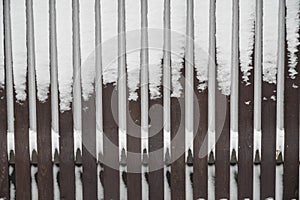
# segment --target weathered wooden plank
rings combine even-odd
[[[153,199],[157,200],[164,199],[164,171],[163,166],[164,168],[163,135],[163,115],[162,98],[155,99],[151,99],[149,102],[149,106],[150,110],[149,111],[150,120],[149,137],[148,143],[149,147],[149,199]]]
[[[140,93],[138,90],[139,97],[136,101],[130,100],[128,105],[127,114],[127,187],[128,199],[133,199],[142,200],[142,190],[141,159],[141,126],[140,128],[141,122],[141,110]]]
[[[294,79],[290,76],[288,60],[288,53],[286,50],[285,54],[285,63],[284,76],[285,80],[284,89],[284,128],[285,132],[284,162],[283,190],[283,199],[298,199],[299,177],[299,115],[299,88],[294,86],[299,86],[299,74],[295,75]],[[300,47],[298,44],[298,54],[297,52],[298,60],[300,57]],[[296,71],[300,71],[299,62],[296,66]],[[288,45],[285,40],[285,50]]]
[[[8,173],[9,175],[8,167],[8,163],[7,142],[7,113],[6,94],[6,90],[3,86],[3,88],[0,88],[0,137],[1,138],[0,145],[0,198],[4,198],[9,199],[9,186]]]
[[[42,102],[37,99],[37,137],[38,159],[38,195],[39,199],[48,200],[53,199],[53,178],[52,161],[51,128],[51,106],[50,95],[46,101]]]
[[[184,101],[183,97],[177,98],[172,97],[171,100],[171,158],[172,162],[171,167],[171,199],[185,199],[185,144],[185,140],[184,117]]]
[[[266,82],[263,82],[262,85],[262,131],[262,149],[261,172],[261,199],[264,199],[268,197],[274,197],[275,193],[275,169],[276,161],[275,157],[276,145],[276,102],[270,97],[277,94],[275,93],[276,87],[274,84],[270,84]]]
[[[196,99],[194,99],[194,106],[199,108],[199,115],[195,111],[194,114],[194,163],[193,168],[194,166],[193,181],[193,199],[196,200],[200,198],[207,199],[207,148],[208,150],[207,144],[205,141],[208,131],[208,89],[199,92],[197,88],[199,84],[196,74],[196,69],[194,72],[194,90],[196,94]]]
[[[83,198],[88,200],[89,199],[97,199],[97,174],[96,151],[96,119],[95,96],[93,93],[86,102],[84,99],[82,102],[82,160],[83,174],[82,178],[83,184]]]
[[[216,95],[216,105],[218,105],[226,107],[225,113],[220,113],[224,110],[216,107],[216,139],[215,171],[215,195],[216,199],[229,199],[230,191],[229,193],[230,183],[230,163],[229,165],[230,157],[230,101],[229,96],[222,98],[218,98],[219,95]],[[221,100],[226,99],[225,102]],[[220,116],[226,116],[223,118]]]
[[[12,52],[11,45],[12,47],[11,34],[11,29],[10,6],[10,0],[3,0],[3,13],[4,35],[4,55],[5,61],[4,59],[5,86],[2,88],[0,88],[0,114],[1,112],[0,121],[0,136],[1,140],[0,145],[0,197],[9,199],[9,174],[8,163],[7,140],[7,128],[8,130],[7,123],[7,94],[6,96],[8,85],[8,81],[11,81],[11,85],[12,87],[12,74],[9,73],[12,72]],[[7,77],[10,75],[11,77]]]
[[[115,87],[112,82],[103,87],[103,129],[104,133],[103,138],[103,158],[104,170],[103,175],[104,195],[104,199],[111,199],[116,200],[120,198],[119,173],[119,147],[118,126],[117,122],[118,118],[118,108],[117,110],[118,102]]]
[[[68,111],[60,112],[59,117],[59,130],[60,138],[59,145],[60,151],[59,149],[60,154],[59,155],[60,171],[59,175],[60,187],[60,198],[62,199],[71,200],[75,199],[75,169],[74,160],[73,125],[73,115],[72,110],[66,110]]]
[[[240,65],[239,70],[239,89],[238,126],[239,139],[238,140],[239,147],[238,152],[238,184],[239,198],[253,198],[253,142],[254,120],[254,72],[253,68],[248,71],[250,74],[248,77],[248,83],[243,78],[244,74]],[[254,52],[252,55],[252,60],[253,61]],[[255,64],[252,62],[252,66]]]
[[[31,182],[30,167],[29,144],[29,113],[28,98],[24,101],[15,101],[14,108],[15,108],[14,112],[15,120],[15,161],[16,177],[15,175],[16,181],[16,199],[31,199]]]

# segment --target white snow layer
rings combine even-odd
[[[255,9],[255,1],[253,0],[243,0],[239,2],[240,4],[240,31],[239,35],[240,43],[239,49],[240,47],[240,57],[241,69],[243,72],[243,80],[246,82],[250,81],[249,80],[248,76],[250,75],[249,69],[250,71],[253,67],[251,66],[252,62],[251,55],[253,54],[254,42],[254,31]]]
[[[171,2],[171,31],[172,29],[171,36],[171,59],[172,67],[171,65],[172,75],[172,96],[177,97],[181,96],[182,89],[183,89],[181,84],[179,83],[179,79],[181,75],[180,70],[182,69],[183,65],[183,61],[185,49],[185,43],[186,21],[186,1],[180,0],[174,0],[172,1]]]
[[[200,83],[198,87],[198,89],[202,90],[206,88],[207,87],[207,83],[208,77],[207,78],[208,68],[208,61],[209,55],[208,51],[209,45],[209,18],[210,4],[210,0],[202,0],[200,1],[195,1],[194,4],[194,25],[195,47],[195,66],[197,70],[197,77]]]
[[[70,1],[62,0],[57,2],[58,65],[59,86],[62,110],[67,110],[72,99],[72,6]],[[49,91],[49,56],[48,3],[43,1],[34,1],[35,38],[36,56],[36,70],[38,89],[38,96],[40,100],[45,100]],[[26,42],[25,3],[20,0],[13,0],[11,4],[13,56],[14,62],[14,77],[17,99],[22,100],[26,99],[25,87],[27,62],[26,57]],[[217,19],[217,54],[219,86],[225,94],[230,94],[230,88],[231,16],[232,11],[231,0],[217,1],[216,15]],[[149,60],[150,64],[149,71],[150,90],[152,98],[160,95],[158,88],[161,82],[161,69],[163,29],[163,0],[148,1],[149,7],[148,19],[149,23]],[[102,0],[102,11],[103,71],[103,79],[104,83],[116,82],[117,78],[117,1]],[[80,9],[82,62],[83,92],[85,99],[93,89],[94,71],[94,0],[80,1]],[[127,57],[130,98],[134,99],[137,97],[135,92],[139,82],[139,62],[140,26],[140,2],[128,0],[126,4]],[[264,81],[276,83],[276,67],[278,16],[278,0],[265,0],[264,4],[263,31],[263,65]],[[174,0],[171,4],[172,54],[172,70],[173,96],[179,96],[183,87],[178,83],[184,55],[186,19],[186,1]],[[206,85],[207,75],[208,24],[209,0],[195,1],[195,40],[195,65],[197,69],[197,76],[201,83],[198,89],[204,89]],[[247,81],[251,62],[251,56],[253,49],[253,29],[255,2],[251,0],[240,1],[240,55],[241,65],[244,72],[244,80]],[[293,78],[297,72],[294,69],[297,63],[297,46],[299,42],[299,4],[297,0],[287,0],[287,37],[290,74]],[[0,85],[4,82],[3,71],[3,31],[0,33]],[[0,23],[0,30],[4,25]],[[2,22],[2,13],[1,13],[0,18]]]
[[[216,2],[216,38],[217,56],[217,60],[218,72],[217,77],[219,84],[220,89],[221,89],[223,94],[228,95],[230,94],[231,74],[231,44],[232,36],[231,38],[232,26],[232,0],[224,0]]]
[[[299,42],[299,13],[300,5],[298,0],[287,0],[286,3],[286,11],[287,9],[286,16],[286,32],[287,46],[289,62],[289,68],[290,66],[289,72],[291,77],[294,78],[297,73],[298,73],[295,68],[298,62],[297,54],[298,50],[297,47],[300,43]]]
[[[276,83],[277,67],[276,65],[277,61],[277,57],[278,25],[278,4],[279,4],[278,0],[265,0],[263,3],[263,58],[263,80],[270,83]]]

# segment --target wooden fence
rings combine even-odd
[[[101,48],[97,48],[101,43],[101,0],[95,0],[95,43],[96,75],[94,91],[88,100],[81,97],[81,74],[79,15],[79,0],[72,0],[73,62],[73,99],[71,109],[60,113],[57,73],[58,65],[57,61],[56,0],[49,0],[49,29],[51,89],[46,101],[40,101],[36,94],[34,24],[32,0],[26,0],[26,34],[27,44],[27,79],[26,90],[28,98],[23,101],[17,101],[13,85],[12,28],[10,0],[3,0],[3,19],[5,84],[0,90],[0,199],[71,199],[106,199],[262,199],[271,198],[291,200],[299,198],[299,76],[291,78],[288,71],[285,22],[285,0],[280,0],[279,15],[279,36],[277,85],[262,81],[262,0],[256,0],[255,41],[251,73],[248,84],[243,81],[239,58],[239,0],[233,0],[232,53],[232,79],[231,96],[222,95],[216,85],[216,29],[215,8],[216,0],[210,0],[209,54],[210,58],[208,87],[201,92],[196,88],[199,84],[193,64],[194,56],[194,30],[193,17],[194,13],[193,0],[187,0],[187,37],[185,59],[181,80],[184,92],[179,98],[171,97],[171,63],[170,0],[164,0],[164,55],[162,63],[164,85],[160,89],[163,95],[155,100],[150,98],[148,84],[141,84],[136,101],[128,100],[127,78],[120,78],[117,85],[111,83],[104,85],[102,81]],[[119,50],[118,65],[119,76],[126,75],[126,47],[125,0],[118,0],[118,44]],[[147,20],[147,0],[141,0],[141,39],[141,83],[147,83],[149,71]],[[276,129],[281,121],[276,118],[277,112],[283,112],[284,138],[284,147],[281,152],[276,147]],[[36,119],[37,148],[32,150],[30,140],[30,130],[32,119]],[[163,122],[169,118],[171,140],[170,147],[165,147]],[[119,128],[127,130],[127,149],[119,149]],[[74,138],[77,124],[81,124],[82,148],[75,149]],[[185,152],[186,146],[186,133],[190,128],[193,134],[192,148]],[[57,126],[59,136],[59,146],[53,150],[52,131]],[[9,134],[14,134],[15,149],[8,152]],[[154,109],[152,118],[148,121],[148,109],[157,104],[164,106]],[[145,129],[148,135],[147,149],[142,142],[141,135]],[[254,123],[255,114],[261,119],[261,126]],[[13,123],[14,133],[7,131]],[[238,137],[237,144],[233,144],[236,132]],[[258,140],[262,142],[260,148],[254,143]],[[271,96],[277,95],[277,103]],[[197,155],[204,150],[204,156]],[[31,116],[34,109],[36,117]],[[99,150],[99,141],[103,143]],[[119,122],[126,119],[125,124]],[[100,130],[104,135],[96,133]],[[196,112],[194,107],[200,107]],[[117,108],[116,114],[112,108]],[[13,115],[13,122],[9,118]],[[300,71],[298,63],[296,67]]]

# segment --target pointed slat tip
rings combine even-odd
[[[36,150],[34,150],[32,151],[31,160],[31,164],[35,166],[37,166],[38,162],[38,156]]]
[[[169,150],[169,148],[166,149],[165,158],[165,164],[166,166],[170,166],[171,164],[171,158]]]
[[[77,166],[81,166],[82,164],[82,157],[80,149],[77,149],[76,153],[75,162],[76,167]]]
[[[186,161],[187,166],[193,166],[193,158],[191,149],[188,150],[187,163]]]
[[[282,165],[284,163],[283,159],[282,152],[279,152],[277,155],[276,161],[276,165]]]
[[[58,166],[59,164],[59,154],[57,149],[55,149],[54,158],[54,159],[53,163]]]
[[[215,164],[214,152],[213,154],[212,150],[209,155],[208,161],[208,165],[210,165],[210,166]]]
[[[230,161],[230,165],[234,166],[237,165],[238,161],[237,160],[236,150],[234,149],[233,148],[231,155]]]
[[[8,161],[10,165],[14,165],[15,163],[15,155],[13,150],[10,150],[9,157],[9,161]]]
[[[149,161],[149,157],[148,156],[147,151],[145,148],[143,151],[142,165],[147,166]]]
[[[261,164],[260,153],[259,155],[259,150],[256,150],[255,155],[254,161],[254,165],[260,165]]]
[[[121,153],[120,165],[122,166],[126,166],[127,164],[127,160],[125,150],[126,149],[122,148]]]

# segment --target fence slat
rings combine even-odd
[[[7,99],[8,81],[12,81],[12,77],[8,77],[12,70],[12,53],[11,44],[12,46],[11,36],[10,1],[8,0],[3,0],[3,7],[4,41],[4,51],[5,61],[4,59],[5,86],[2,88],[0,88],[0,114],[1,112],[0,119],[0,136],[1,140],[0,145],[0,164],[1,168],[0,173],[0,197],[9,199],[9,178],[8,180],[9,173],[8,164],[7,141]]]
[[[177,98],[172,97],[171,100],[171,156],[172,160],[171,169],[171,199],[185,199],[185,152],[184,154],[185,148],[185,139],[184,116],[184,101],[183,97]]]
[[[6,105],[7,107],[6,100],[6,89],[4,88],[0,88],[0,114],[1,112],[0,119],[0,136],[1,140],[0,145],[0,167],[1,165],[0,172],[0,197],[3,198],[9,199],[9,184],[8,175],[9,171],[8,170],[8,163],[7,144],[7,124]]]
[[[283,199],[298,199],[298,195],[299,193],[298,189],[299,185],[299,88],[293,86],[299,86],[299,74],[296,75],[294,80],[291,78],[289,70],[288,57],[288,53],[286,50],[285,55],[285,70],[284,100],[284,128],[285,132],[284,163],[283,190]],[[300,47],[298,44],[298,51],[297,55],[299,59],[300,55],[299,51]],[[299,72],[299,61],[295,69]],[[287,44],[285,40],[285,47],[287,47]]]
[[[194,70],[194,90],[196,94],[196,98],[194,101],[194,105],[199,107],[199,121],[197,117],[194,117],[194,163],[193,168],[194,166],[193,181],[193,199],[196,200],[200,198],[207,199],[207,150],[208,148],[205,142],[205,138],[208,132],[208,88],[203,91],[199,92],[197,88],[199,83],[197,77],[196,70]],[[194,111],[194,116],[198,115]],[[201,156],[204,155],[204,157]]]
[[[215,170],[216,168],[215,177],[216,175],[215,182],[215,195],[216,199],[220,199],[222,198],[229,199],[229,192],[230,172],[229,174],[230,168],[229,162],[230,158],[230,103],[229,96],[225,97],[226,101],[224,102],[220,101],[220,97],[219,99],[217,94],[216,101],[216,105],[225,106],[228,108],[224,111],[226,112],[225,117],[223,120],[218,119],[219,117],[223,115],[223,113],[219,113],[220,109],[216,108],[216,157]],[[226,105],[223,104],[225,103]]]
[[[15,119],[15,158],[16,180],[16,199],[31,199],[31,182],[30,167],[29,144],[29,113],[28,98],[24,101],[15,101],[14,107],[15,107],[14,113]],[[27,87],[28,90],[28,84]]]
[[[275,189],[275,161],[276,139],[276,101],[272,100],[271,97],[273,95],[277,95],[273,92],[277,89],[274,84],[270,84],[266,82],[262,82],[262,98],[263,96],[262,103],[262,149],[261,172],[261,199],[264,199],[268,197],[274,197]]]
[[[103,159],[104,167],[103,181],[104,189],[104,199],[112,199],[116,200],[120,198],[119,163],[119,147],[118,126],[116,122],[118,119],[118,113],[113,113],[118,111],[117,107],[118,105],[117,98],[116,94],[115,94],[113,98],[113,93],[118,93],[115,89],[115,86],[111,83],[104,86],[103,91],[103,129],[104,133],[103,140],[103,151],[104,161]]]
[[[39,199],[47,200],[53,199],[53,177],[52,162],[51,139],[51,106],[50,95],[47,100],[44,102],[37,100],[37,136],[38,158],[38,194]]]
[[[83,184],[83,199],[97,199],[97,174],[96,151],[96,115],[95,100],[95,96],[93,93],[86,102],[83,99],[82,106],[82,160],[83,174],[82,178]]]
[[[72,110],[66,110],[68,111],[60,112],[59,117],[59,131],[60,137],[59,146],[60,150],[59,159],[60,173],[59,171],[60,191],[60,198],[63,199],[75,199],[75,169],[74,160],[73,125],[73,115]]]
[[[149,114],[151,119],[150,123],[149,134],[149,187],[149,200],[156,200],[164,199],[164,171],[163,166],[164,168],[163,139],[163,116],[162,101],[162,97],[157,99],[151,99],[149,102],[150,111]]]
[[[138,92],[139,99],[136,101],[129,101],[127,115],[127,172],[127,181],[128,195],[128,199],[134,199],[141,200],[142,198],[141,165],[141,131],[140,127],[141,119],[141,110],[140,97],[140,93]]]
[[[239,110],[238,119],[238,129],[239,137],[238,142],[239,146],[238,155],[238,182],[239,198],[253,198],[253,150],[254,116],[253,117],[254,109],[254,75],[253,69],[249,69],[248,83],[243,80],[244,73],[242,70],[241,66],[239,66],[239,79],[238,77],[239,85],[239,99],[238,112]],[[254,53],[252,53],[251,59],[253,64]]]

